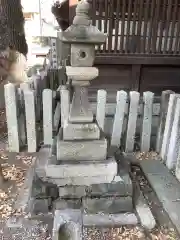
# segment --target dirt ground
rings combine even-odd
[[[31,164],[34,157],[23,155],[17,155],[12,158],[8,156],[8,154],[4,148],[7,138],[7,133],[5,112],[1,109],[0,116],[0,150],[1,162],[4,176],[6,181],[5,181],[0,184],[0,240],[7,239],[11,239],[11,237],[6,237],[6,232],[3,227],[5,222],[7,221],[10,216],[16,216],[21,213],[15,212],[13,208],[14,203],[17,197],[19,191],[23,184],[26,172]],[[152,191],[145,178],[141,174],[138,168],[136,167],[132,169],[135,177],[140,184],[142,190],[149,203],[155,218],[157,222],[157,226],[152,232],[148,232],[140,226],[134,227],[122,227],[114,229],[84,229],[84,239],[89,240],[137,240],[135,239],[144,240],[179,240],[180,238],[173,227],[169,222],[165,213],[163,213],[163,217],[159,217],[163,211]],[[31,239],[51,240],[51,237],[47,234],[43,235],[44,233],[38,232],[42,235],[34,235],[35,238]],[[147,158],[151,157],[151,154],[145,156],[139,153],[137,156],[138,159]],[[12,239],[19,240],[28,239],[26,235],[25,239],[23,236],[19,237],[14,235]],[[155,153],[154,157],[158,159],[158,157]]]

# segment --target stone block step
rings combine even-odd
[[[126,225],[136,225],[138,224],[138,220],[135,214],[133,213],[121,213],[119,214],[83,214],[83,226],[86,227],[106,227],[110,228],[118,227]]]
[[[170,219],[175,226],[178,231],[179,234],[180,232],[180,200],[179,202],[180,196],[180,184],[179,182],[168,169],[162,162],[153,160],[140,161],[140,164],[141,168],[150,184],[157,195],[157,196],[163,207],[169,216]]]
[[[58,198],[58,199],[54,201],[53,206],[53,210],[58,210],[73,209],[81,209],[82,205],[82,203],[81,199],[64,199]]]
[[[57,141],[57,160],[65,161],[69,160],[78,161],[87,161],[85,160],[100,161],[106,159],[107,153],[107,141],[105,138],[98,140],[78,141],[63,141],[62,135],[60,131]]]
[[[46,177],[53,178],[73,178],[80,177],[107,176],[116,176],[117,174],[117,163],[115,159],[113,158],[109,158],[111,159],[108,159],[103,162],[88,163],[70,164],[61,164],[59,165],[51,164],[49,161],[45,167]]]
[[[79,198],[87,196],[92,197],[105,197],[114,195],[119,196],[132,196],[133,192],[132,182],[128,174],[126,175],[128,176],[115,176],[115,177],[111,183],[107,183],[93,184],[90,186],[71,186],[59,187],[59,196],[62,198],[71,198],[69,199]]]
[[[108,214],[106,213],[112,214],[124,212],[132,212],[133,210],[133,204],[132,197],[130,196],[126,197],[122,197],[114,196],[113,197],[103,198],[83,198],[82,202],[82,206],[85,213],[92,214],[101,213]]]
[[[93,184],[110,183],[113,181],[114,177],[115,176],[110,174],[108,175],[94,176],[78,177],[60,178],[52,178],[46,177],[46,181],[50,182],[51,183],[55,184],[60,187],[60,186],[64,186],[63,187],[68,185],[77,186],[77,185],[82,186],[89,186]]]
[[[100,139],[100,130],[96,123],[77,124],[76,124],[68,123],[64,125],[63,130],[63,140],[96,140]]]

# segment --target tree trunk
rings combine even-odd
[[[24,19],[20,0],[0,0],[0,75],[1,81],[5,79],[10,75],[14,82],[22,82],[24,75],[26,58],[25,57],[28,51],[28,49],[25,37],[24,26]],[[19,73],[17,78],[17,70],[14,68],[18,69]]]

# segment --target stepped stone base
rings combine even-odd
[[[113,181],[114,177],[114,175],[110,175],[111,174],[107,175],[84,177],[78,177],[64,178],[47,178],[48,182],[50,182],[57,185],[58,187],[63,186],[63,187],[69,185],[73,186],[71,185],[78,186],[76,185],[83,186],[91,186],[93,184],[110,183]]]
[[[64,141],[71,140],[96,140],[100,139],[100,130],[96,123],[79,124],[75,124],[69,123],[67,125],[66,123],[63,129],[63,139]]]
[[[112,196],[114,197],[104,198],[86,198],[82,200],[82,203],[83,209],[86,213],[91,214],[101,213],[108,214],[106,213],[112,214],[126,212],[132,212],[133,210],[133,208],[132,197],[120,197]]]
[[[87,196],[92,197],[100,197],[102,196],[107,197],[115,195],[118,196],[131,196],[133,195],[133,191],[132,182],[128,174],[128,173],[124,176],[116,176],[111,183],[107,183],[93,184],[90,186],[71,186],[59,187],[59,196],[62,198],[67,198],[71,199],[85,197]]]
[[[83,212],[87,214],[98,214],[96,213],[111,214],[127,212],[132,212],[133,208],[132,197],[128,196],[129,197],[121,197],[113,196],[111,197],[91,198],[83,198],[81,202],[81,199],[60,199],[62,198],[57,199],[54,203],[54,209],[57,210],[64,209],[62,210],[69,209],[82,209]]]
[[[100,162],[90,163],[92,162],[73,164],[59,164],[61,165],[52,164],[48,162],[46,166],[45,167],[45,172],[47,177],[52,178],[57,178],[62,179],[71,178],[86,177],[111,176],[115,177],[117,174],[117,163],[114,158],[111,158]]]
[[[105,138],[98,140],[94,140],[80,141],[82,140],[74,141],[63,141],[63,137],[61,131],[57,140],[57,160],[66,161],[72,160],[73,161],[85,161],[89,160],[94,161],[100,161],[106,159],[107,153],[107,141]]]

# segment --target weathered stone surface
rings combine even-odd
[[[70,164],[65,164],[55,165],[47,164],[45,168],[46,174],[47,177],[54,178],[68,178],[87,177],[100,176],[105,175],[116,176],[117,174],[117,164],[114,158],[113,158],[106,160],[103,162],[88,163]]]
[[[63,126],[66,121],[68,121],[70,106],[70,100],[69,91],[66,89],[62,89],[60,90],[61,98],[61,126]]]
[[[171,170],[175,168],[177,162],[178,154],[180,143],[180,99],[178,99],[176,105],[174,116],[174,119],[173,124],[171,129],[171,133],[169,141],[169,145],[167,154],[166,165],[167,166],[169,170]]]
[[[133,189],[132,182],[128,174],[126,175],[128,176],[115,176],[112,182],[111,183],[107,183],[93,184],[90,186],[89,187],[85,186],[71,186],[59,187],[59,196],[63,198],[79,198],[87,196],[92,197],[105,197],[114,195],[119,196],[132,196],[133,192]]]
[[[75,67],[67,66],[66,69],[66,73],[69,79],[71,79],[73,81],[90,81],[94,79],[98,76],[99,72],[99,71],[97,68],[93,67]]]
[[[144,109],[143,116],[142,129],[141,140],[141,144],[140,149],[141,147],[141,152],[148,152],[150,148],[151,131],[152,125],[152,119],[153,103],[154,93],[150,92],[145,92],[143,93]]]
[[[76,67],[87,67],[92,66],[95,58],[95,46],[91,45],[84,44],[78,45],[80,44],[72,44],[71,47],[71,66]]]
[[[61,104],[62,103],[58,102],[55,110],[53,122],[54,123],[53,128],[53,130],[57,135],[59,127],[60,126],[61,112]]]
[[[114,118],[113,128],[112,132],[111,143],[112,146],[120,146],[120,143],[123,127],[124,118],[125,114],[125,110],[127,98],[127,92],[123,91],[118,91],[117,93],[116,100],[117,104],[116,106],[116,110]]]
[[[122,213],[118,214],[83,214],[83,226],[86,227],[114,227],[112,228],[117,227],[124,225],[136,225],[138,224],[138,220],[135,214],[133,213]]]
[[[140,164],[143,171],[148,180],[160,201],[162,203],[163,207],[168,214],[172,222],[176,227],[176,228],[180,234],[180,202],[177,200],[180,199],[180,185],[178,180],[177,180],[163,163],[159,161],[150,160],[146,161],[140,161]]]
[[[64,125],[63,130],[63,138],[65,141],[68,140],[95,140],[100,138],[100,130],[97,125],[98,124],[93,123],[81,124],[76,124],[68,123]]]
[[[96,116],[96,120],[98,124],[98,125],[103,132],[104,130],[105,121],[106,113],[106,106],[107,92],[104,90],[98,90],[97,97],[97,101]]]
[[[64,210],[56,210],[55,213],[53,227],[52,236],[52,240],[66,239],[69,240],[82,240],[82,215],[80,210],[68,209]]]
[[[170,94],[174,94],[174,92],[170,90],[165,90],[167,91],[163,91],[161,96],[160,111],[159,123],[157,136],[156,143],[156,151],[159,153],[161,149],[163,136],[164,131],[165,127],[166,117],[167,116],[168,104],[170,96]]]
[[[66,209],[80,209],[82,207],[82,203],[80,199],[58,199],[54,201],[53,206],[55,210]]]
[[[7,122],[8,134],[8,150],[12,152],[19,152],[20,147],[19,138],[18,117],[18,110],[16,105],[17,99],[17,93],[14,85],[10,83],[3,86],[5,87],[4,90],[5,103],[6,111]]]
[[[180,94],[171,94],[169,100],[168,109],[166,119],[165,125],[163,138],[162,140],[162,144],[161,148],[160,155],[162,158],[164,162],[165,162],[167,158],[167,154],[169,143],[172,127],[173,122],[174,118],[175,109],[177,101],[177,100],[180,96]]]
[[[26,120],[27,138],[28,152],[36,152],[37,148],[37,137],[36,124],[36,120],[35,103],[34,92],[32,91],[24,91],[25,107],[26,112],[25,117],[26,115]]]
[[[90,85],[90,82],[88,81],[73,81],[73,86],[80,86],[85,87],[86,85],[86,87]],[[70,79],[69,78],[68,83],[70,83]]]
[[[79,140],[75,141],[62,141],[62,138],[59,132],[59,135],[57,141],[57,160],[66,161],[90,161],[88,160],[95,161],[101,161],[105,159],[106,159],[107,153],[107,141],[105,138],[98,140],[91,140],[83,141]],[[98,151],[95,150],[98,149]]]
[[[148,204],[147,203],[141,191],[139,196],[135,205],[135,207],[136,211],[140,220],[142,226],[147,229],[150,230],[151,230],[155,227],[156,223],[156,222]]]
[[[15,204],[14,209],[17,210],[21,210],[23,212],[30,212],[31,210],[32,204],[33,202],[31,196],[33,184],[33,180],[35,176],[35,162],[33,162],[27,173],[25,177],[25,181],[20,191],[16,201]]]
[[[53,135],[52,135],[53,133],[52,128],[53,128],[52,111],[53,113],[52,106],[52,90],[48,89],[45,89],[43,92],[43,130],[44,144],[51,145],[52,143]]]
[[[115,177],[111,183],[98,184],[94,184],[89,187],[88,190],[88,194],[92,196],[98,196],[96,197],[105,196],[115,195],[118,196],[132,196],[133,192],[133,189],[132,182],[128,174],[127,175],[117,176],[115,176]]]
[[[137,120],[138,112],[139,101],[140,93],[135,91],[131,91],[130,94],[130,105],[129,109],[128,124],[127,128],[126,141],[125,152],[133,152],[134,148],[135,137],[136,129]]]
[[[83,198],[82,203],[84,211],[87,213],[95,214],[96,213],[107,213],[111,214],[125,212],[132,212],[133,210],[133,208],[132,197],[121,197],[113,196],[115,197],[103,198]]]
[[[86,196],[86,186],[65,186],[63,187],[59,187],[59,196],[62,198],[72,198],[72,199],[76,198],[80,198],[84,196]]]
[[[48,213],[50,205],[51,205],[51,199],[49,198],[45,199],[34,199],[32,208],[32,212],[35,214],[42,213]]]
[[[90,107],[88,100],[88,93],[86,87],[80,87],[76,86],[74,92],[71,108],[70,110],[69,121],[73,123],[92,123],[93,121],[93,115],[91,110]]]
[[[110,174],[108,175],[94,176],[78,177],[64,178],[46,178],[46,180],[52,183],[57,184],[57,186],[75,185],[75,186],[79,185],[80,186],[89,186],[93,184],[107,183],[111,183],[113,181],[114,177],[114,175],[110,175]]]
[[[33,182],[31,196],[36,199],[40,199],[51,198],[56,199],[58,196],[58,190],[57,186],[51,183],[50,183],[43,181],[37,177],[35,177],[37,178],[33,180]]]
[[[124,179],[119,176],[116,176],[111,183],[107,183],[93,184],[90,186],[89,187],[85,186],[71,186],[59,187],[59,196],[63,198],[79,198],[87,196],[92,197],[105,197],[114,195],[119,196],[132,196],[132,191],[133,191],[132,187],[132,183],[129,177],[126,180],[124,177]]]
[[[177,179],[180,181],[180,146],[179,149],[177,160],[175,174]]]

